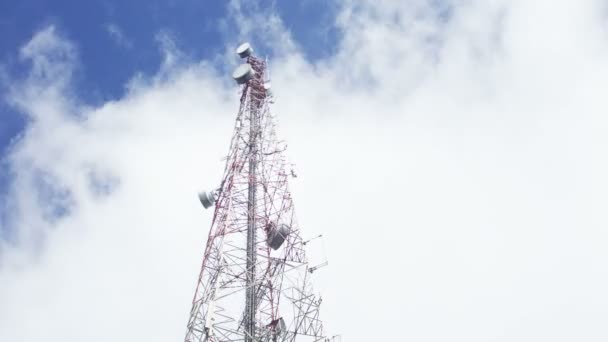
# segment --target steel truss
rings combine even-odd
[[[305,247],[294,212],[293,200],[288,188],[287,164],[284,157],[285,143],[277,140],[273,116],[269,108],[271,97],[265,83],[266,61],[250,55],[247,60],[255,72],[255,76],[243,85],[239,108],[221,185],[216,193],[215,209],[187,327],[186,342],[265,341],[329,341],[334,339],[325,336],[319,314],[321,298],[314,295],[310,281],[312,271],[305,254]],[[278,237],[281,228],[288,233]]]

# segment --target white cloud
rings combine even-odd
[[[608,43],[598,1],[485,1],[453,2],[453,17],[448,21],[424,0],[398,4],[392,1],[346,2],[337,23],[344,34],[336,55],[312,65],[290,45],[271,62],[281,136],[289,141],[289,157],[298,164],[299,178],[292,185],[302,227],[309,234],[325,232],[330,262],[318,284],[324,292],[323,315],[331,329],[342,333],[344,341],[387,340],[450,341],[604,341],[608,337],[603,326],[608,315],[606,214],[608,180],[606,100],[602,89],[608,74]],[[15,86],[9,98],[33,119],[7,159],[17,174],[9,199],[13,212],[9,224],[19,232],[20,240],[0,246],[0,341],[35,341],[179,340],[183,335],[210,215],[197,205],[195,190],[218,181],[237,105],[237,88],[204,62],[174,69],[171,75],[136,84],[125,98],[93,109],[81,105],[69,95],[69,82],[46,77],[59,67],[69,76],[75,48],[51,28],[36,35],[21,51],[33,63],[31,77]],[[49,219],[48,210],[62,212],[61,218]],[[54,185],[40,194],[40,183]],[[283,32],[279,21],[272,30]]]
[[[118,46],[129,49],[133,47],[133,43],[125,34],[121,27],[114,23],[108,23],[103,26],[105,30],[111,38]]]
[[[160,52],[162,56],[162,61],[159,74],[169,75],[177,71],[174,69],[188,63],[187,56],[177,47],[175,36],[170,31],[162,30],[155,35],[155,40],[159,47]]]

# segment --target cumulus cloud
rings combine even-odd
[[[602,87],[608,76],[608,41],[600,1],[495,1],[442,2],[414,0],[401,3],[390,1],[344,1],[336,23],[342,35],[335,55],[312,64],[298,52],[297,43],[280,44],[271,65],[280,135],[289,142],[288,156],[297,163],[299,176],[292,185],[300,222],[306,236],[324,231],[330,267],[324,269],[317,283],[324,294],[322,313],[332,331],[341,332],[345,341],[386,340],[451,341],[603,341],[608,337],[603,326],[608,315],[606,214],[608,180],[606,101]],[[69,94],[69,77],[78,63],[76,47],[50,27],[36,34],[20,53],[31,66],[30,76],[16,83],[6,99],[32,119],[6,159],[15,176],[6,202],[12,213],[6,224],[17,236],[0,244],[0,341],[37,341],[177,340],[182,339],[210,218],[195,200],[196,189],[218,182],[238,102],[236,87],[206,61],[186,64],[164,75],[139,81],[124,98],[91,109]],[[271,30],[290,39],[279,19]],[[255,25],[242,31],[255,36]]]

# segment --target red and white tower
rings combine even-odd
[[[237,47],[237,54],[246,61],[234,71],[233,77],[241,87],[240,108],[238,113],[222,180],[218,188],[208,192],[201,192],[198,197],[205,208],[216,206],[187,327],[186,342],[214,341],[334,341],[324,335],[322,322],[319,317],[321,298],[313,293],[310,278],[316,268],[309,265],[305,253],[306,242],[302,239],[296,219],[291,195],[288,188],[288,179],[293,172],[286,172],[285,145],[276,139],[273,115],[270,110],[271,95],[266,62],[255,56],[249,43]]]

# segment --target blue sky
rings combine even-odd
[[[205,2],[157,0],[120,2],[0,0],[0,151],[0,193],[6,191],[8,172],[14,172],[9,195],[0,195],[0,341],[133,341],[182,341],[213,212],[200,207],[197,191],[213,189],[220,181],[237,111],[239,87],[230,79],[230,70],[240,59],[231,51],[242,38],[250,40],[259,55],[270,54],[277,136],[288,144],[286,155],[298,177],[289,181],[304,238],[323,234],[329,266],[316,273],[315,290],[323,294],[321,318],[330,332],[342,333],[343,341],[395,341],[395,330],[372,327],[399,326],[400,341],[608,341],[605,323],[608,318],[608,214],[608,155],[608,101],[604,92],[608,73],[608,30],[605,5],[596,0],[467,0],[335,0],[340,6],[320,0],[250,0]],[[163,64],[167,53],[184,56],[175,66]],[[125,83],[140,73],[144,80],[125,93]],[[7,143],[24,129],[24,118],[30,118],[23,135],[7,150]],[[353,299],[373,292],[373,296],[352,306]],[[7,98],[18,104],[22,114],[6,103]],[[237,26],[234,18],[252,18]],[[273,57],[267,46],[278,47]],[[235,12],[237,2],[247,7]],[[252,37],[244,35],[255,24]]]
[[[188,57],[194,60],[209,58],[223,51],[225,39],[230,29],[230,22],[226,22],[227,1],[163,1],[157,0],[115,1],[101,0],[86,1],[62,0],[54,1],[31,0],[0,2],[0,63],[11,77],[22,75],[29,67],[19,62],[18,49],[38,31],[51,24],[55,25],[62,34],[76,44],[81,65],[76,76],[76,88],[78,97],[93,105],[122,96],[125,83],[136,73],[151,74],[158,70],[162,58],[156,37],[160,33],[168,34]],[[329,2],[317,0],[299,2],[281,1],[271,5],[278,14],[308,57],[313,59],[327,56],[334,48],[337,32],[331,28],[336,8]],[[1,123],[0,128],[0,150],[4,150],[11,138],[18,134],[24,124],[23,118],[3,102],[0,106]]]
[[[151,75],[158,70],[162,60],[158,39],[158,34],[167,34],[186,55],[192,61],[209,58],[224,51],[226,38],[231,32],[231,23],[227,18],[227,1],[211,1],[189,0],[178,1],[150,0],[119,1],[101,0],[84,1],[66,0],[47,1],[43,0],[0,1],[0,71],[13,80],[25,75],[29,66],[19,60],[19,49],[37,32],[52,24],[65,37],[75,44],[78,53],[79,67],[72,82],[78,99],[93,106],[122,97],[125,83],[136,74]],[[265,2],[279,15],[306,56],[312,60],[328,56],[335,48],[338,32],[332,27],[337,8],[332,2],[317,0]],[[1,98],[0,103],[0,151],[2,159],[12,139],[22,131],[26,123],[25,118]],[[0,165],[0,196],[6,192],[7,173],[6,166]],[[245,13],[261,9],[252,7],[243,9]],[[3,91],[7,85],[0,82]]]

